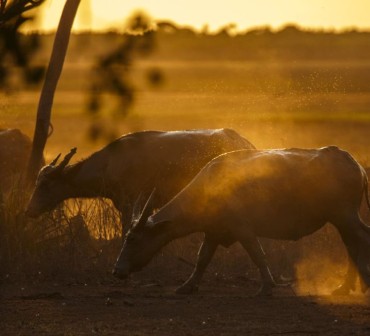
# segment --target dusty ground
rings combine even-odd
[[[274,274],[291,278],[293,285],[276,288],[273,297],[263,298],[255,296],[260,284],[257,270],[238,243],[227,249],[220,247],[205,274],[198,293],[190,296],[176,295],[175,290],[191,273],[202,235],[192,235],[185,239],[172,242],[140,272],[134,274],[126,281],[117,280],[109,272],[115,261],[108,258],[95,265],[91,259],[83,258],[76,271],[61,261],[53,273],[36,272],[32,277],[15,278],[13,274],[0,278],[0,335],[161,335],[343,335],[370,335],[370,293],[364,296],[356,292],[347,297],[334,297],[327,295],[340,284],[346,272],[347,260],[343,247],[329,226],[300,242],[278,245],[263,239],[262,244],[266,248],[268,260]],[[51,255],[50,266],[54,260]]]
[[[206,281],[198,293],[191,296],[176,295],[173,286],[156,281],[130,281],[123,283],[113,281],[98,285],[80,284],[61,284],[11,285],[3,286],[1,290],[0,303],[0,335],[6,335],[243,335],[370,335],[370,297],[355,295],[348,297],[333,298],[328,296],[297,296],[293,287],[278,288],[273,297],[265,298],[255,297],[254,294],[258,287],[257,281],[239,277],[231,280]]]

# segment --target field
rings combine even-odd
[[[269,261],[275,274],[294,280],[293,286],[277,288],[273,298],[260,298],[253,296],[258,288],[258,273],[239,244],[227,250],[220,248],[207,272],[199,293],[192,296],[175,295],[173,290],[190,274],[200,242],[199,234],[173,242],[144,270],[125,282],[116,281],[109,273],[120,248],[119,238],[100,244],[96,217],[86,218],[93,249],[79,246],[63,251],[45,243],[37,245],[39,256],[28,265],[26,260],[15,259],[13,267],[0,272],[0,326],[2,335],[206,335],[318,335],[366,335],[370,333],[369,296],[354,292],[350,297],[333,297],[328,294],[339,285],[345,273],[347,258],[338,235],[330,226],[298,243],[278,244],[267,240],[263,241]],[[79,57],[78,43],[73,39],[55,99],[52,117],[54,132],[48,141],[45,153],[48,162],[59,153],[66,153],[73,147],[79,148],[75,160],[83,158],[104,145],[108,140],[89,141],[88,131],[93,121],[103,124],[114,135],[145,129],[167,130],[228,127],[237,130],[258,148],[302,147],[306,148],[337,145],[351,152],[363,166],[370,166],[369,140],[370,128],[370,91],[369,86],[370,62],[362,54],[338,56],[334,60],[327,56],[278,56],[267,48],[261,60],[256,53],[246,60],[234,39],[228,48],[226,37],[205,39],[202,43],[192,37],[185,37],[182,44],[172,37],[158,39],[158,50],[148,57],[139,57],[130,68],[129,79],[136,89],[134,104],[125,118],[116,112],[115,96],[108,94],[103,95],[104,108],[98,117],[85,112],[94,58],[119,37],[100,37],[95,50],[90,40],[85,57]],[[32,137],[40,88],[26,89],[15,82],[15,89],[7,94],[0,93],[0,128],[19,128]],[[145,74],[151,69],[161,69],[164,81],[156,87],[149,85]],[[37,59],[41,63],[47,59],[48,41]],[[220,47],[224,52],[212,58],[212,51]],[[82,205],[86,215],[90,207]],[[181,45],[187,52],[178,52]],[[369,224],[369,214],[365,213],[366,220]],[[101,247],[103,252],[95,253]]]

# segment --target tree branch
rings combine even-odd
[[[39,6],[44,2],[47,0],[14,0],[9,2],[6,0],[0,0],[0,25],[4,24],[9,21],[10,21],[15,18],[21,16],[23,13]]]
[[[47,140],[55,91],[61,74],[69,42],[70,34],[73,23],[80,1],[81,0],[66,0],[62,14],[55,37],[51,56],[40,98],[37,112],[36,125],[33,140],[33,144],[28,166],[28,182],[35,182],[42,161],[43,151]]]

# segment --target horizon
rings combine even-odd
[[[288,0],[263,0],[258,3],[246,2],[242,0],[229,0],[226,7],[223,3],[211,4],[210,0],[204,0],[201,5],[194,0],[189,0],[185,3],[175,4],[168,0],[159,0],[154,3],[152,0],[127,1],[123,3],[119,0],[109,0],[109,7],[107,2],[103,3],[97,0],[82,1],[73,27],[74,32],[85,31],[101,32],[108,31],[123,31],[125,23],[130,16],[139,11],[145,13],[154,21],[170,21],[181,27],[188,27],[199,32],[206,29],[214,33],[231,24],[236,26],[235,31],[239,33],[256,28],[267,27],[274,31],[278,30],[288,25],[295,25],[303,30],[326,31],[332,31],[339,32],[351,30],[370,31],[370,1],[364,0],[345,0],[339,3],[333,0],[320,1],[316,0],[302,0],[298,3],[293,3]],[[41,15],[33,22],[27,23],[22,31],[33,31],[48,32],[55,31],[65,2],[50,0],[41,7]]]
[[[299,32],[317,34],[330,34],[339,35],[349,33],[370,34],[370,28],[344,27],[340,29],[328,28],[327,29],[318,27],[318,28],[300,26],[294,23],[287,23],[275,28],[270,26],[254,26],[248,27],[244,30],[240,30],[236,31],[231,28],[228,32],[230,37],[238,36],[242,36],[254,31],[264,30],[269,31],[273,34],[277,34],[290,27],[295,27]],[[173,21],[167,20],[159,20],[153,24],[153,28],[149,29],[156,31],[158,28],[157,24],[164,23],[169,23],[175,26],[179,30],[183,29],[192,31],[194,34],[215,36],[223,31],[228,25],[223,26],[216,30],[212,31],[205,29],[198,29],[189,25],[183,25]],[[73,29],[71,32],[72,35],[89,34],[123,34],[127,33],[131,34],[130,30],[123,30],[113,27],[111,28],[95,30],[84,29]],[[48,30],[20,29],[21,33],[26,34],[52,35],[56,33],[56,29]],[[229,25],[233,25],[231,22]]]

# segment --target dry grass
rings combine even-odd
[[[71,279],[75,280],[82,277],[89,269],[104,275],[108,271],[107,265],[112,265],[121,241],[121,229],[118,214],[109,201],[101,199],[87,201],[73,200],[66,202],[55,210],[36,219],[27,218],[24,213],[30,194],[25,189],[20,179],[14,179],[13,187],[8,193],[4,194],[0,206],[0,230],[1,234],[0,243],[0,281],[16,281],[30,278],[35,280],[50,279]]]

